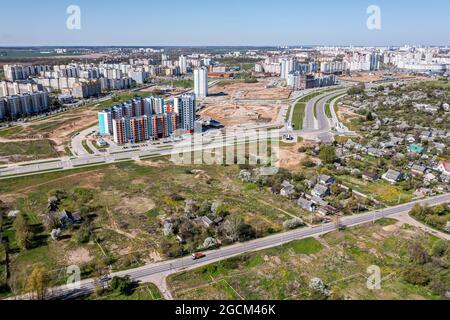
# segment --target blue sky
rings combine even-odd
[[[450,20],[448,16],[450,9],[450,1],[446,0],[254,0],[73,0],[25,0],[17,1],[4,0],[2,4],[2,13],[0,21],[0,46],[39,45],[61,46],[66,45],[129,45],[133,46],[200,45],[311,45],[331,44],[342,45],[396,45],[413,44],[436,45],[450,45]],[[382,29],[378,31],[369,31],[366,26],[367,16],[366,11],[368,6],[373,4],[381,7]],[[81,11],[81,30],[67,30],[66,25],[67,15],[66,8],[72,4],[80,5]]]

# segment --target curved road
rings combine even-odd
[[[168,274],[194,268],[250,252],[278,246],[292,241],[310,237],[322,235],[336,230],[337,226],[333,222],[315,227],[304,228],[278,234],[244,243],[240,243],[220,249],[213,250],[206,252],[206,257],[200,260],[193,260],[189,257],[180,258],[159,263],[146,265],[141,267],[111,274],[110,276],[121,276],[128,275],[135,281],[144,281],[151,276]],[[372,222],[382,218],[409,212],[415,204],[435,206],[450,201],[450,193],[427,199],[420,200],[405,204],[359,215],[346,217],[342,219],[342,225],[350,227]],[[52,289],[51,298],[56,299],[65,299],[72,298],[90,293],[94,290],[95,284],[93,279],[82,280],[80,287],[75,289],[64,286]]]

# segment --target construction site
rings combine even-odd
[[[269,125],[276,124],[281,108],[287,107],[292,91],[285,87],[281,87],[279,81],[272,79],[259,79],[254,83],[249,83],[239,80],[231,80],[221,81],[209,89],[209,96],[201,101],[202,108],[199,114],[203,117],[209,117],[219,122],[225,127],[234,127],[242,125],[259,125],[264,124]]]

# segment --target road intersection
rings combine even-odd
[[[141,267],[113,273],[108,277],[129,275],[131,279],[137,282],[145,282],[160,275],[166,276],[169,274],[191,269],[223,260],[247,253],[274,247],[297,240],[306,238],[319,236],[337,230],[338,226],[334,223],[327,223],[314,227],[310,227],[298,229],[274,235],[205,252],[206,256],[200,260],[194,260],[190,257],[186,257],[153,264],[149,264]],[[380,210],[352,216],[346,217],[341,220],[341,225],[348,227],[352,227],[368,223],[373,223],[381,218],[392,217],[409,212],[415,204],[434,206],[450,201],[450,193],[442,195]],[[61,286],[52,289],[49,298],[54,299],[66,299],[78,297],[91,293],[95,289],[96,283],[93,279],[85,279],[77,288],[73,288],[66,286]]]

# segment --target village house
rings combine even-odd
[[[424,175],[426,173],[427,169],[426,167],[422,165],[414,164],[411,168],[411,173],[416,176],[419,175]]]
[[[399,182],[403,179],[404,176],[403,173],[390,169],[386,172],[386,173],[382,175],[382,178],[387,181],[391,183],[391,184],[395,184]]]
[[[408,153],[413,154],[421,154],[423,153],[425,148],[422,146],[414,144],[413,144],[409,146],[408,147]]]
[[[338,213],[338,210],[335,208],[329,205],[325,205],[327,206],[320,207],[317,212],[323,216],[332,215],[334,215]]]
[[[286,180],[281,184],[282,188],[280,191],[280,195],[284,197],[290,197],[294,195],[295,193],[295,189],[293,185]]]
[[[362,174],[362,176],[363,180],[371,182],[377,181],[379,178],[378,174],[376,173],[370,172],[366,172]]]
[[[82,221],[81,215],[77,212],[72,213],[65,210],[64,210],[59,213],[59,215],[60,223],[62,228],[66,228],[76,224],[80,224]]]
[[[315,211],[316,207],[316,205],[311,201],[304,198],[299,198],[297,201],[297,205],[301,208],[303,209],[311,212]]]
[[[450,176],[450,162],[446,161],[441,161],[438,163],[437,170],[438,171],[442,173],[442,174]]]
[[[329,186],[335,183],[336,181],[336,179],[335,178],[328,175],[320,175],[318,180],[321,184]]]
[[[330,194],[330,190],[328,186],[320,184],[316,184],[312,191],[311,190],[311,195],[314,196],[322,198],[327,196]]]

